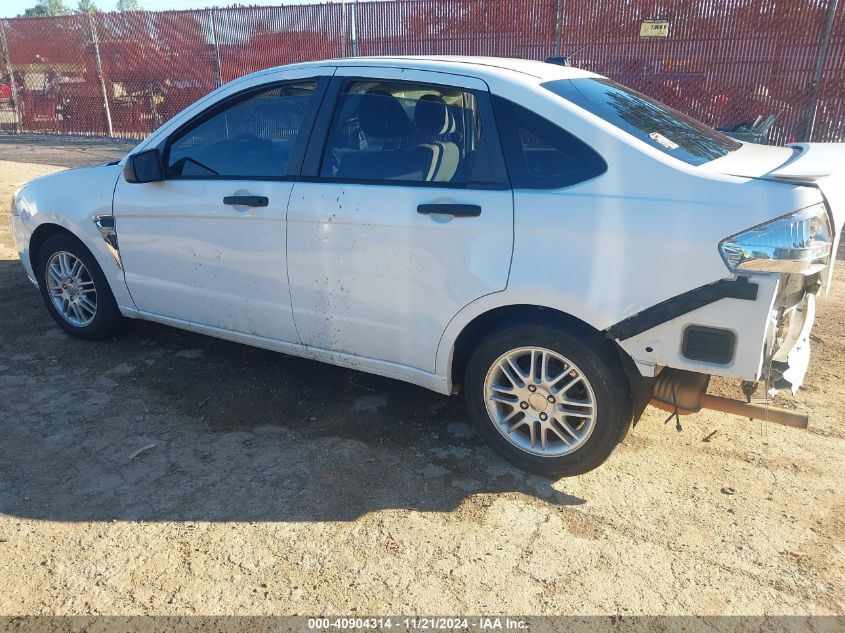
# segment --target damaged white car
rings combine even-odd
[[[170,120],[118,163],[71,170],[35,180],[16,193],[12,207],[14,231],[22,262],[60,328],[83,339],[113,336],[124,317],[142,319],[404,380],[446,394],[462,391],[477,430],[499,453],[524,469],[551,476],[580,474],[603,463],[650,400],[685,413],[708,407],[804,426],[801,415],[705,395],[711,374],[771,389],[798,389],[807,367],[815,301],[829,283],[845,209],[845,146],[816,144],[770,147],[741,143],[623,86],[583,70],[522,59],[444,58],[357,58],[300,64],[253,73],[223,86]]]

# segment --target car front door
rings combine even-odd
[[[302,343],[311,347],[433,372],[438,342],[449,320],[472,300],[506,288],[513,243],[513,204],[486,84],[475,78],[434,72],[361,66],[338,68],[324,100],[304,162],[302,178],[294,185],[288,211],[288,264],[295,321]]]
[[[264,83],[222,100],[177,130],[162,147],[165,180],[142,184],[119,181],[114,194],[114,213],[126,283],[137,308],[146,314],[281,341],[298,342],[292,317],[286,267],[286,231],[285,216],[294,174],[299,171],[313,120],[329,78],[314,77],[313,68],[308,76],[301,70],[275,74],[272,83]]]

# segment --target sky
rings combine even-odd
[[[266,5],[303,4],[320,0],[242,0],[238,2],[234,0],[140,0],[141,8],[149,10],[186,9],[203,8],[214,6],[230,6],[235,4],[248,5]],[[36,4],[38,0],[0,0],[0,17],[14,17],[22,14],[28,8]],[[100,10],[106,11],[114,9],[116,0],[95,0],[95,3]],[[75,9],[79,0],[64,0],[65,5]]]

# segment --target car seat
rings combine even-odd
[[[446,138],[456,131],[457,125],[451,109],[440,95],[425,94],[417,101],[414,112],[414,125],[422,138],[432,140],[420,144],[414,149],[414,153],[422,157],[423,180],[431,182],[450,182],[454,177],[460,164],[461,158],[459,145]]]

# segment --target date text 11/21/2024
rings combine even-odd
[[[362,617],[308,618],[308,629],[317,631],[340,630],[429,630],[443,631],[448,630],[458,631],[475,630],[528,630],[528,624],[525,620],[506,617],[421,617],[384,617],[370,618]]]

